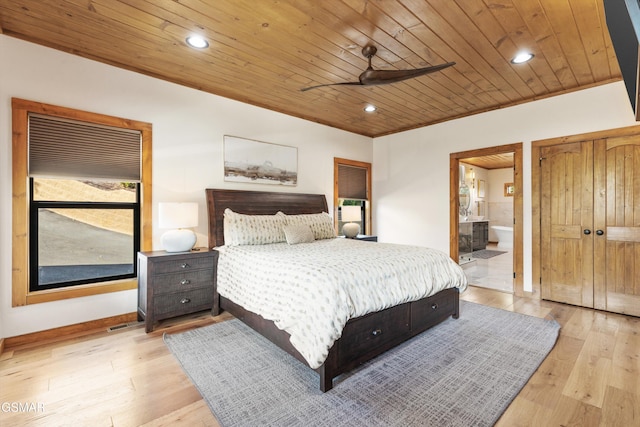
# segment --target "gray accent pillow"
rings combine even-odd
[[[310,227],[316,240],[335,238],[336,236],[331,216],[327,212],[312,214],[285,215],[287,225],[305,224]]]
[[[294,224],[292,225],[287,225],[283,227],[286,238],[287,244],[292,245],[302,243],[307,243],[314,242],[315,240],[314,234],[310,226],[306,224]]]

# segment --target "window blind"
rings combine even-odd
[[[106,179],[133,182],[139,182],[141,178],[141,132],[136,130],[107,126],[43,115],[29,113],[29,163],[28,168],[30,177],[47,177],[93,179]]]
[[[367,169],[359,167],[339,164],[338,167],[338,197],[341,198],[348,199],[367,200]]]

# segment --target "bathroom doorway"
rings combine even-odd
[[[462,265],[468,277],[470,284],[522,295],[523,291],[522,230],[522,144],[518,143],[450,154],[450,249],[451,257]]]

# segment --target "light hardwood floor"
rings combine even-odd
[[[176,332],[226,319],[225,315],[214,319],[204,313],[167,322],[150,334],[145,334],[143,325],[136,325],[112,332],[102,330],[57,341],[6,349],[0,357],[0,400],[3,404],[0,419],[1,426],[165,426],[218,426],[216,419],[162,341],[163,332]],[[496,426],[640,426],[640,319],[560,304],[516,297],[510,294],[471,286],[461,299],[539,317],[552,316],[563,326],[556,346],[501,418]],[[37,411],[26,413],[6,412],[8,402],[32,403]]]

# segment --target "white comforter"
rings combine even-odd
[[[275,323],[277,327],[289,333],[293,345],[314,369],[324,362],[333,343],[340,337],[344,326],[349,319],[435,294],[445,288],[457,287],[462,292],[468,285],[462,269],[444,253],[430,248],[358,241],[340,238],[336,238],[295,245],[284,243],[250,246],[225,246],[217,248],[220,252],[217,271],[217,290],[221,295]]]

